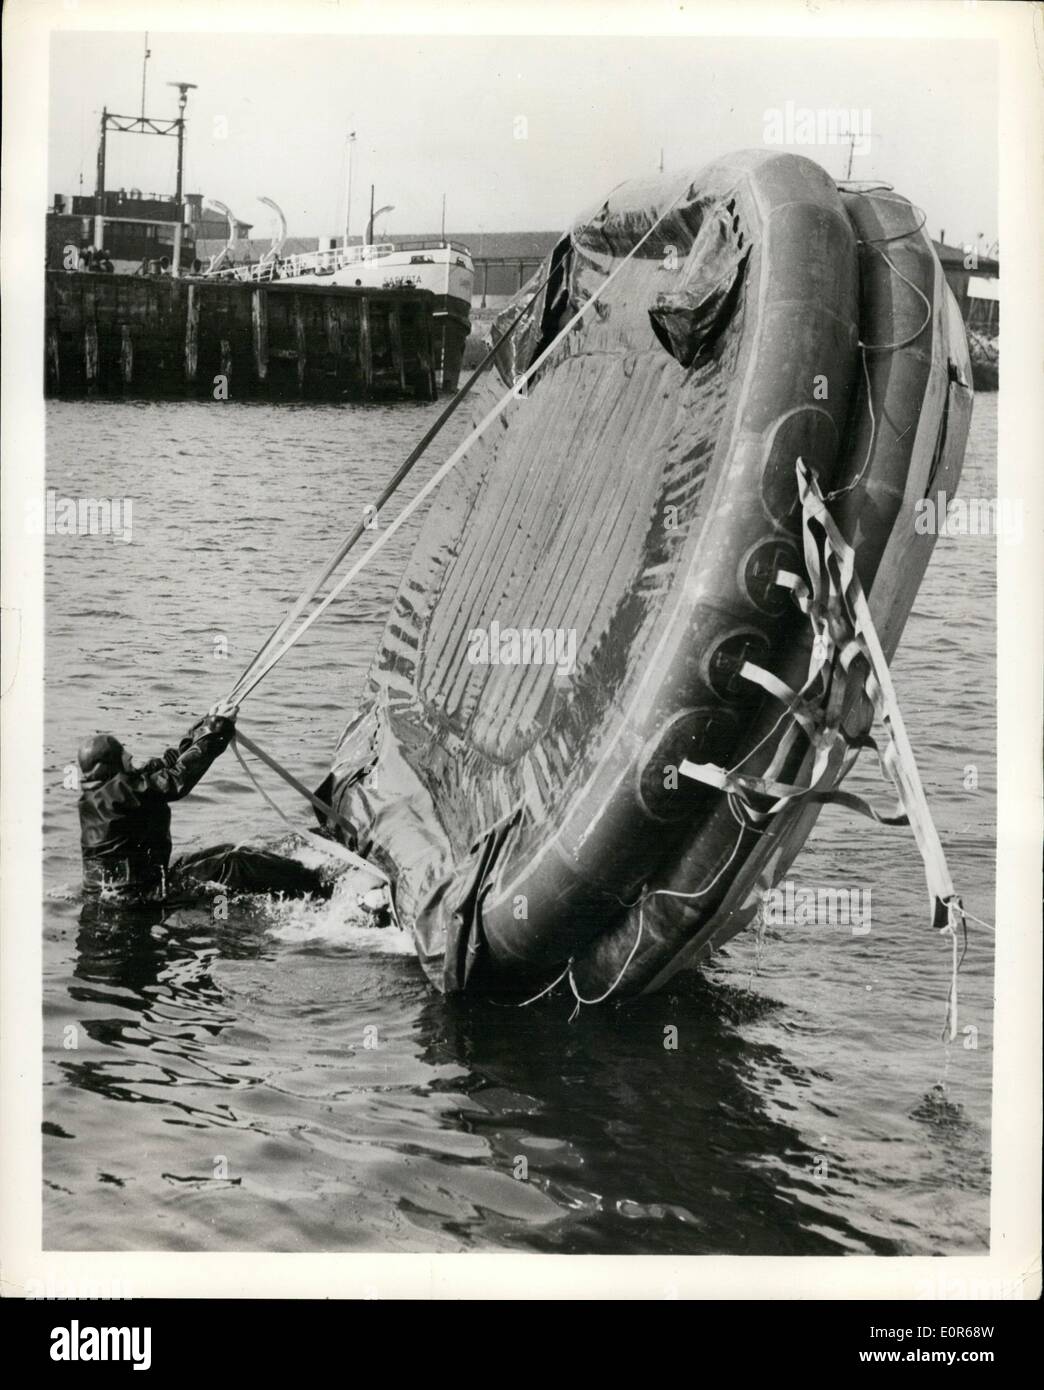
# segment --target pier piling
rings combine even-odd
[[[254,362],[255,372],[258,383],[264,384],[267,378],[268,368],[267,297],[262,286],[256,286],[252,291],[251,307],[252,317]]]
[[[432,369],[432,293],[414,289],[384,289],[133,276],[54,270],[46,274],[45,382],[47,395],[65,397],[133,395],[144,398],[359,400],[372,398],[431,400],[438,395]],[[224,388],[215,394],[218,373]]]

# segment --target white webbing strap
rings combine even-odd
[[[935,927],[955,934],[962,912],[927,801],[889,671],[856,570],[854,551],[835,526],[814,476],[799,458],[796,464],[808,582],[798,576],[781,571],[776,582],[792,590],[800,607],[809,617],[815,636],[807,682],[795,692],[775,675],[747,662],[739,673],[778,699],[793,720],[783,735],[767,772],[759,778],[708,764],[680,763],[679,772],[737,798],[754,820],[763,820],[800,801],[839,804],[886,825],[911,825],[923,861]],[[891,815],[877,810],[864,798],[838,788],[863,746],[873,747],[898,794],[900,804]],[[854,682],[861,685],[888,734],[882,748],[870,737],[851,739],[840,726],[847,696]],[[779,772],[802,729],[815,751],[808,782],[802,785],[779,781]],[[766,809],[752,804],[751,797],[768,798],[772,804]],[[816,703],[809,695],[815,686],[826,681]],[[846,745],[836,766],[831,763],[840,741]]]
[[[880,757],[894,784],[920,850],[933,911],[933,923],[944,930],[953,928],[954,910],[961,911],[945,856],[929,807],[887,664],[855,566],[855,553],[839,531],[828,510],[815,478],[799,457],[796,466],[807,555],[813,530],[820,528],[824,540],[831,594],[839,598],[851,635],[838,654],[842,664],[849,672],[858,655],[866,664],[865,689],[889,736]]]

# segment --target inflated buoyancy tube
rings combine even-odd
[[[809,624],[775,576],[802,568],[795,460],[802,457],[824,493],[839,492],[835,513],[856,549],[885,634],[893,650],[930,551],[930,538],[913,537],[909,511],[931,479],[956,478],[967,425],[966,356],[938,264],[909,204],[889,194],[842,196],[820,167],[800,157],[752,151],[716,163],[694,178],[624,186],[576,226],[538,275],[556,271],[500,365],[510,383],[614,268],[620,273],[434,502],[371,671],[370,703],[345,732],[325,791],[358,828],[358,846],[389,870],[428,976],[442,989],[530,990],[570,962],[581,996],[654,986],[697,950],[749,921],[756,892],[797,853],[815,818],[807,806],[780,813],[761,834],[743,832],[725,796],[676,774],[682,760],[733,765],[763,743],[748,767],[756,773],[771,757],[780,708],[740,671],[751,662],[799,687],[812,650]],[[626,259],[666,208],[670,210],[638,253]]]
[[[956,488],[960,475],[972,407],[971,374],[963,325],[917,208],[889,191],[844,194],[843,201],[860,243],[861,332],[865,364],[846,433],[832,513],[856,555],[856,565],[885,655],[892,658],[934,547],[935,535],[914,526],[919,499]],[[573,977],[580,996],[597,995],[626,969],[625,992],[660,987],[677,970],[728,939],[752,920],[763,890],[779,882],[808,838],[821,808],[816,802],[787,809],[767,823],[742,830],[724,798],[666,875],[650,880],[639,904],[613,926],[574,964]],[[759,774],[769,763],[779,740],[772,735],[780,707],[770,701],[751,728],[744,750],[757,749],[743,770]],[[800,687],[808,665],[808,636],[794,645],[776,671],[793,690]],[[846,705],[848,731],[857,736],[870,726],[870,709],[853,692]],[[799,783],[812,755],[806,744],[786,775]]]

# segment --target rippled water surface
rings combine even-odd
[[[282,407],[191,404],[53,403],[48,408],[48,482],[61,496],[132,497],[132,538],[55,536],[48,539],[45,827],[45,1248],[171,1250],[531,1250],[597,1253],[942,1253],[985,1250],[988,1237],[992,936],[975,928],[960,979],[963,1043],[942,1044],[949,952],[928,926],[923,872],[910,835],[828,810],[790,877],[800,885],[845,884],[872,888],[872,932],[792,926],[745,937],[662,996],[570,1016],[569,1003],[556,997],[524,1010],[448,1003],[432,993],[401,936],[349,926],[327,905],[231,903],[226,921],[201,908],[172,909],[120,925],[91,920],[80,904],[76,800],[63,775],[83,734],[109,727],[142,757],[162,750],[227,687],[278,615],[430,420],[437,407]],[[994,834],[994,541],[941,539],[893,670],[951,866],[971,912],[992,921]],[[314,786],[351,711],[415,531],[407,528],[246,705],[241,727]],[[228,754],[174,816],[175,849],[285,830]],[[961,492],[988,497],[995,491],[996,395],[977,399]],[[266,782],[296,824],[309,819],[285,786]],[[460,436],[451,429],[410,486],[415,488]],[[858,786],[888,800],[867,768]]]

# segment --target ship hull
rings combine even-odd
[[[437,385],[442,392],[457,390],[465,342],[469,334],[473,268],[470,256],[463,248],[405,244],[401,248],[390,244],[350,249],[350,260],[341,251],[308,253],[278,261],[273,276],[281,282],[353,288],[389,289],[394,288],[427,290],[432,293],[433,345]]]

